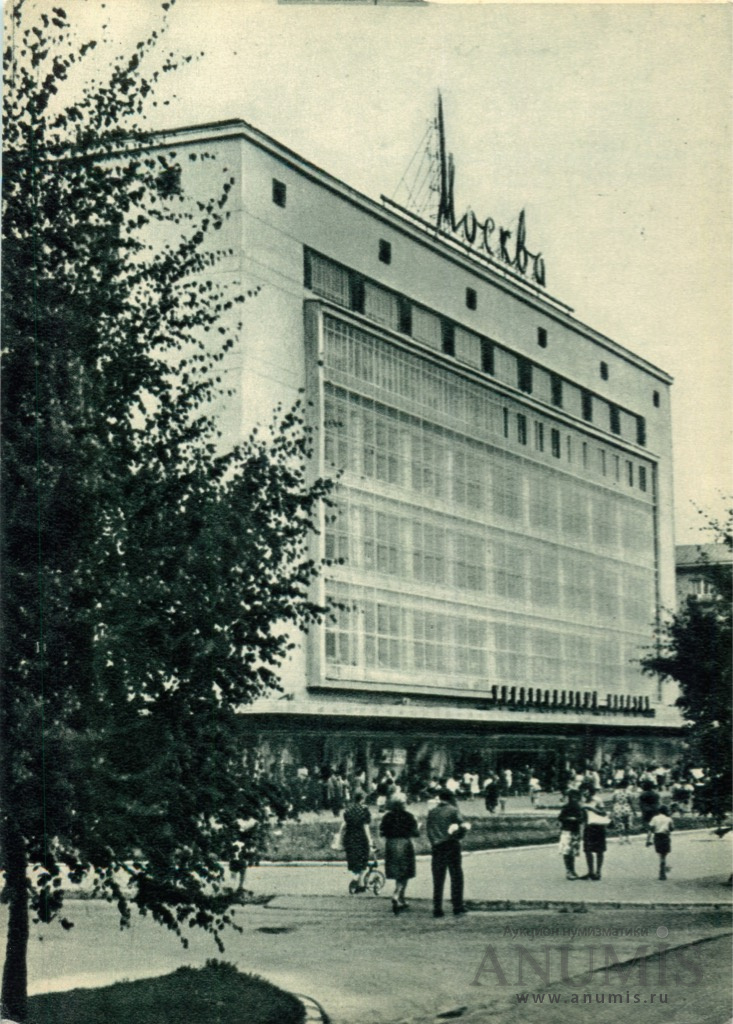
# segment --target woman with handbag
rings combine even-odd
[[[386,840],[385,857],[385,869],[387,878],[395,880],[395,890],[392,900],[392,908],[395,915],[408,908],[405,898],[405,892],[409,879],[415,877],[415,855],[412,839],[418,835],[418,825],[414,816],[406,810],[404,797],[400,796],[392,797],[390,808],[381,820],[380,833]]]
[[[364,879],[367,871],[372,843],[369,827],[371,819],[370,812],[364,804],[364,792],[358,789],[354,794],[353,800],[343,813],[342,839],[343,847],[346,857],[348,870],[356,876],[357,891],[361,892],[365,891]]]

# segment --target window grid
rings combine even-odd
[[[439,376],[408,353],[335,320],[326,325],[324,443],[327,466],[343,471],[334,509],[325,526],[326,555],[337,562],[327,570],[326,590],[351,602],[325,630],[326,671],[413,685],[485,690],[490,684],[568,686],[570,678],[605,691],[639,684],[638,672],[626,663],[628,653],[644,646],[654,609],[654,558],[652,506],[638,494],[594,485],[578,470],[559,473],[536,455],[512,453],[516,439],[502,440],[503,420],[517,409],[440,369]],[[549,644],[534,645],[532,630],[543,628],[559,636],[560,654]],[[610,619],[617,633],[611,646],[601,640]],[[511,610],[511,623],[501,618]]]
[[[499,407],[500,398],[488,392],[480,385],[451,374],[443,368],[431,366],[412,354],[378,341],[374,336],[326,317],[328,376],[364,393],[383,394],[392,403],[430,417],[433,421],[452,426],[481,440],[495,439],[498,433],[511,440],[509,428],[509,407]],[[566,440],[563,453],[553,432],[558,428],[551,428],[551,444],[549,453],[555,458],[563,458],[563,467],[589,478],[587,461],[574,469],[569,465],[569,455],[572,451]],[[590,467],[590,475],[598,479],[605,475],[605,449],[599,449],[601,462],[598,468]],[[470,337],[470,332],[462,332],[458,336],[463,344],[463,333]]]

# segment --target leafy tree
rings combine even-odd
[[[177,57],[160,51],[165,24],[112,65],[104,82],[77,79],[96,43],[78,44],[63,8],[40,7],[40,14],[20,0],[7,9],[4,107],[2,308],[3,480],[2,814],[0,828],[10,925],[3,981],[3,1014],[20,1022],[26,1015],[26,959],[29,917],[61,920],[64,884],[91,878],[97,893],[117,903],[123,925],[136,907],[184,937],[183,927],[200,926],[218,942],[239,894],[229,877],[257,855],[268,805],[285,814],[279,795],[243,763],[238,708],[275,688],[293,627],[306,628],[325,613],[309,596],[318,565],[309,557],[309,538],[330,486],[309,476],[310,439],[299,408],[275,416],[272,426],[225,452],[211,408],[221,394],[221,361],[238,336],[237,309],[246,298],[211,274],[220,256],[212,240],[227,218],[226,199],[234,181],[222,167],[221,187],[208,202],[187,201],[176,153],[156,146],[145,119],[161,75],[178,67]],[[168,242],[150,242],[163,227]]]
[[[686,735],[691,755],[699,765],[708,768],[709,779],[696,795],[694,806],[703,813],[712,815],[720,822],[731,809],[733,780],[731,772],[732,683],[731,676],[731,565],[708,560],[701,550],[699,575],[709,583],[712,594],[710,600],[700,600],[693,594],[659,631],[657,649],[641,660],[645,672],[677,681],[681,692],[675,704],[680,708],[686,724]],[[733,509],[725,520],[710,522],[713,532],[724,551],[733,551]]]

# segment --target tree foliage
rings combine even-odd
[[[708,768],[709,779],[696,795],[696,808],[721,820],[731,808],[733,779],[731,774],[732,700],[731,655],[731,564],[707,559],[702,549],[698,575],[710,585],[710,600],[701,600],[692,594],[659,632],[657,649],[642,660],[643,671],[678,682],[680,692],[676,702],[686,723],[686,734],[691,756],[699,766]],[[733,509],[726,520],[710,524],[722,550],[729,553],[733,550]]]
[[[222,391],[221,362],[239,337],[238,306],[253,295],[222,283],[212,272],[221,254],[212,240],[225,222],[232,177],[223,167],[217,195],[192,205],[181,187],[180,158],[147,130],[145,121],[162,74],[175,71],[179,60],[161,49],[165,24],[109,68],[105,81],[76,79],[96,44],[77,42],[64,9],[15,2],[7,6],[4,107],[2,311],[3,464],[2,847],[10,921],[3,994],[4,1013],[18,1021],[25,1016],[25,958],[29,909],[44,922],[60,915],[65,882],[93,878],[98,893],[117,902],[124,923],[135,906],[183,936],[183,926],[202,926],[218,939],[236,895],[227,873],[255,856],[261,830],[246,827],[278,799],[243,764],[237,708],[278,687],[278,670],[290,647],[289,630],[310,625],[325,612],[309,595],[318,567],[309,555],[309,538],[329,486],[309,476],[310,437],[299,408],[275,416],[272,426],[224,452],[212,410]],[[167,242],[151,241],[163,226]]]

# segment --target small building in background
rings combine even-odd
[[[728,566],[729,571],[733,571],[733,551],[722,543],[695,545],[678,545],[675,550],[676,558],[676,581],[677,607],[681,606],[690,595],[701,601],[708,601],[714,599],[715,591],[710,579],[704,571],[706,567],[715,567],[721,569]]]

